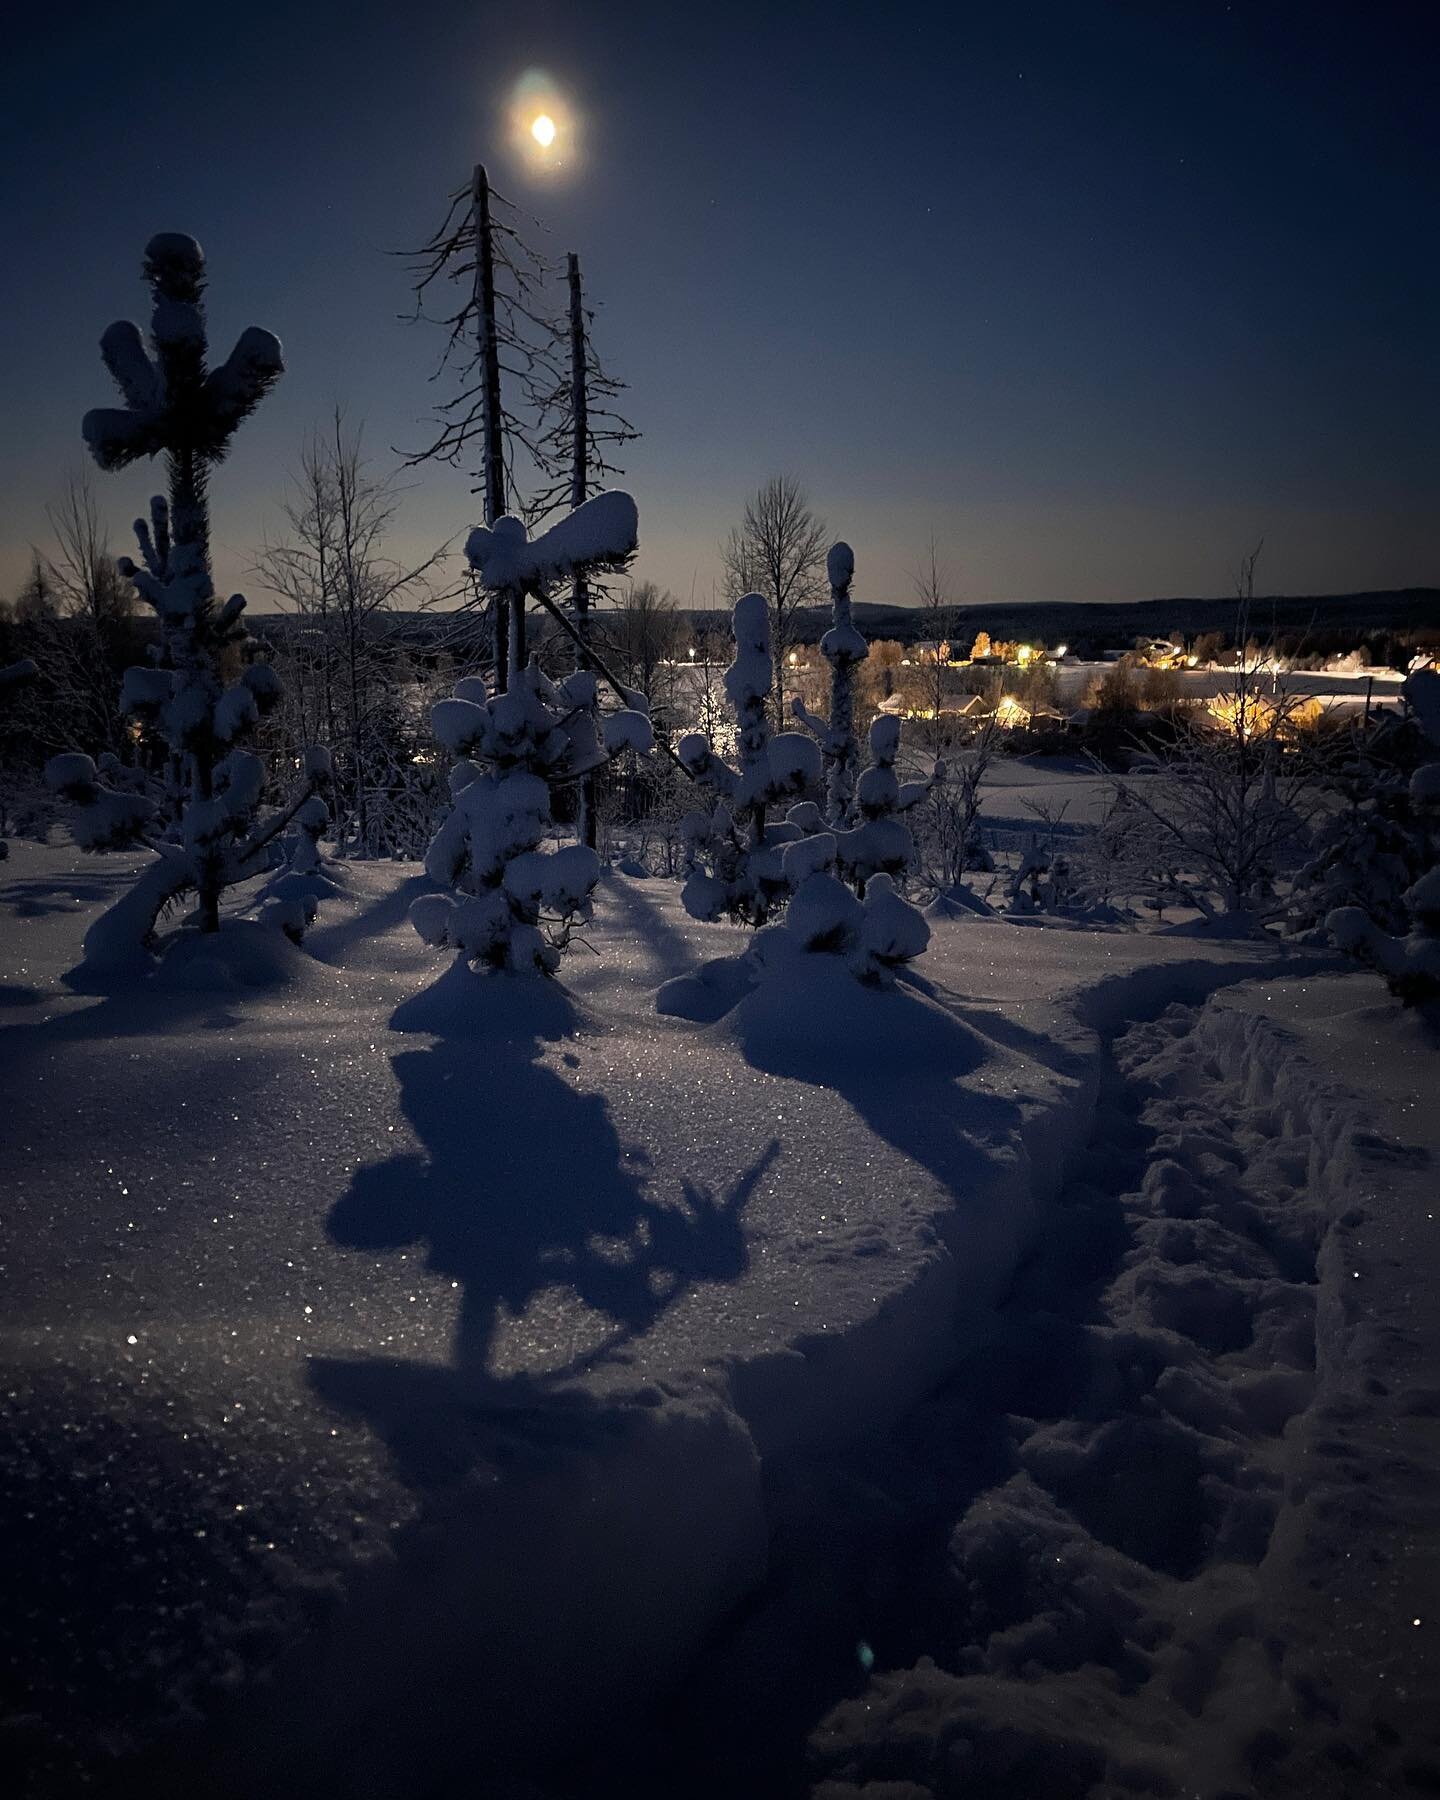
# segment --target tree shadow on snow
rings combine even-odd
[[[695,947],[665,912],[631,879],[618,879],[608,872],[603,878],[607,900],[623,921],[633,941],[637,941],[656,958],[662,975],[668,978],[684,974],[694,968],[698,958]]]
[[[534,1440],[608,1429],[604,1417],[573,1388],[574,1379],[647,1330],[692,1284],[734,1282],[749,1266],[742,1211],[778,1148],[774,1143],[722,1193],[687,1180],[679,1200],[663,1200],[647,1191],[645,1154],[621,1144],[602,1096],[578,1090],[546,1057],[546,1048],[576,1036],[580,1021],[568,996],[555,984],[505,976],[479,977],[458,963],[428,990],[396,1010],[392,1029],[435,1034],[433,1046],[399,1052],[393,1059],[406,1115],[425,1149],[361,1168],[328,1217],[330,1237],[344,1247],[373,1252],[424,1246],[427,1268],[458,1283],[461,1297],[451,1366],[368,1359],[312,1363],[312,1381],[328,1402],[367,1417],[390,1446],[403,1476],[423,1486],[448,1479],[474,1453],[477,1422],[505,1443],[518,1432]],[[540,1372],[496,1373],[497,1332],[506,1316],[517,1321],[546,1289],[586,1308],[586,1339],[555,1365],[553,1342],[537,1346],[546,1365]]]
[[[420,894],[434,891],[434,884],[424,873],[406,877],[353,917],[328,925],[321,921],[306,934],[305,949],[321,961],[339,963],[355,944],[369,938],[379,936],[403,922],[408,916],[410,906]]]
[[[1079,1046],[1071,1046],[1053,1035],[1024,1026],[981,995],[964,993],[939,981],[910,972],[902,978],[920,992],[935,1000],[960,1021],[996,1044],[1016,1052],[1058,1073],[1082,1075],[1088,1066],[1088,1057]]]
[[[71,915],[80,904],[109,900],[132,877],[125,871],[99,870],[94,876],[36,875],[14,877],[0,886],[0,906],[10,909],[17,918],[36,918],[61,913]]]
[[[930,1172],[959,1201],[971,1194],[993,1148],[1009,1148],[1020,1116],[1016,1104],[982,1088],[974,1079],[997,1054],[985,1037],[930,998],[906,985],[880,991],[860,984],[838,959],[818,955],[797,959],[793,968],[769,974],[730,1014],[730,1026],[748,1063],[763,1072],[835,1090],[855,1111],[875,1135]]]

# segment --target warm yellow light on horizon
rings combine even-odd
[[[556,135],[556,126],[554,120],[547,114],[542,113],[533,120],[530,128],[532,137],[543,148],[549,148],[554,142]]]

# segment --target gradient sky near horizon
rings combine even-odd
[[[214,490],[217,578],[267,603],[247,568],[279,505],[305,429],[341,401],[383,468],[424,440],[439,331],[405,323],[406,275],[386,250],[423,240],[473,161],[548,227],[548,251],[579,250],[599,312],[595,339],[645,437],[624,458],[643,524],[638,572],[708,605],[723,532],[760,479],[789,470],[858,555],[857,598],[898,601],[932,533],[957,600],[1083,599],[1226,593],[1239,556],[1265,536],[1259,588],[1281,593],[1440,584],[1440,240],[1433,6],[1168,0],[856,5],[578,3],[574,0],[247,0],[244,5],[75,1],[10,19],[0,119],[0,195],[11,251],[0,293],[0,594],[17,589],[67,468],[81,465],[80,414],[113,398],[96,340],[114,317],[146,318],[139,252],[156,229],[193,231],[209,255],[211,336],[220,355],[249,322],[279,332],[289,372],[241,433]],[[579,118],[574,164],[562,179],[532,180],[507,146],[506,97],[532,68],[553,76]],[[466,475],[442,468],[411,476],[400,549],[457,537],[478,515]],[[95,479],[118,546],[153,483],[144,467]]]

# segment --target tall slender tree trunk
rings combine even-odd
[[[173,555],[184,547],[207,574],[210,566],[208,532],[207,472],[203,458],[190,443],[173,448],[168,457],[169,513]],[[164,359],[163,372],[172,407],[190,397],[198,416],[205,373],[203,354],[198,348],[169,346]],[[210,848],[197,859],[197,896],[200,931],[207,934],[219,931],[219,903],[222,889],[220,853]],[[190,791],[193,800],[203,802],[213,798],[213,775],[219,748],[207,732],[190,754]],[[197,659],[192,638],[186,637],[191,647],[181,655],[193,662]]]
[[[368,805],[363,765],[361,701],[360,646],[359,635],[364,623],[360,617],[352,612],[347,618],[347,673],[349,692],[349,744],[355,814],[355,853],[362,859],[368,857]]]
[[[569,292],[570,370],[573,438],[572,455],[571,506],[575,509],[587,499],[588,426],[588,401],[586,375],[586,345],[582,286],[578,255],[570,252],[567,258]],[[579,660],[581,668],[592,667],[588,649],[590,634],[590,600],[588,580],[581,575],[574,580],[572,595],[575,623],[581,646]],[[598,829],[597,782],[593,772],[584,778],[581,788],[580,840],[591,849],[596,848]]]
[[[491,525],[507,511],[494,260],[494,232],[487,172],[483,164],[474,166],[472,189],[475,239],[474,297],[477,311],[479,348],[482,362],[484,523]],[[505,691],[516,650],[511,641],[512,612],[519,627],[516,636],[523,642],[523,598],[496,597],[494,616],[495,684],[497,691]]]
[[[526,605],[524,590],[511,590],[509,597],[509,633],[507,666],[510,674],[517,674],[524,668],[528,658]]]

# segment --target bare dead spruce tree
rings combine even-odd
[[[545,264],[520,235],[517,210],[491,187],[485,166],[477,164],[468,183],[453,194],[442,225],[417,251],[405,252],[414,275],[415,319],[433,318],[447,330],[446,344],[432,380],[452,376],[458,389],[435,410],[436,432],[428,445],[405,458],[410,466],[433,459],[461,467],[479,449],[476,491],[483,495],[485,525],[493,525],[509,511],[508,494],[517,487],[517,454],[539,469],[550,468],[544,414],[563,378],[557,328],[544,307]],[[493,615],[494,683],[503,692],[512,671],[525,665],[523,605],[518,617],[503,608]],[[438,298],[445,311],[427,314],[426,304]]]
[[[550,394],[539,396],[541,426],[536,448],[540,486],[523,512],[531,528],[564,505],[572,512],[621,471],[613,452],[640,434],[614,405],[625,386],[602,366],[592,341],[593,310],[586,306],[579,256],[572,251],[567,257],[567,312],[565,328],[569,364]],[[593,606],[605,596],[602,588],[593,592],[590,578],[581,575],[572,582],[569,610],[578,634],[578,667],[593,667],[589,649],[594,631]],[[581,840],[593,848],[596,841],[596,787],[593,773],[581,782]]]

